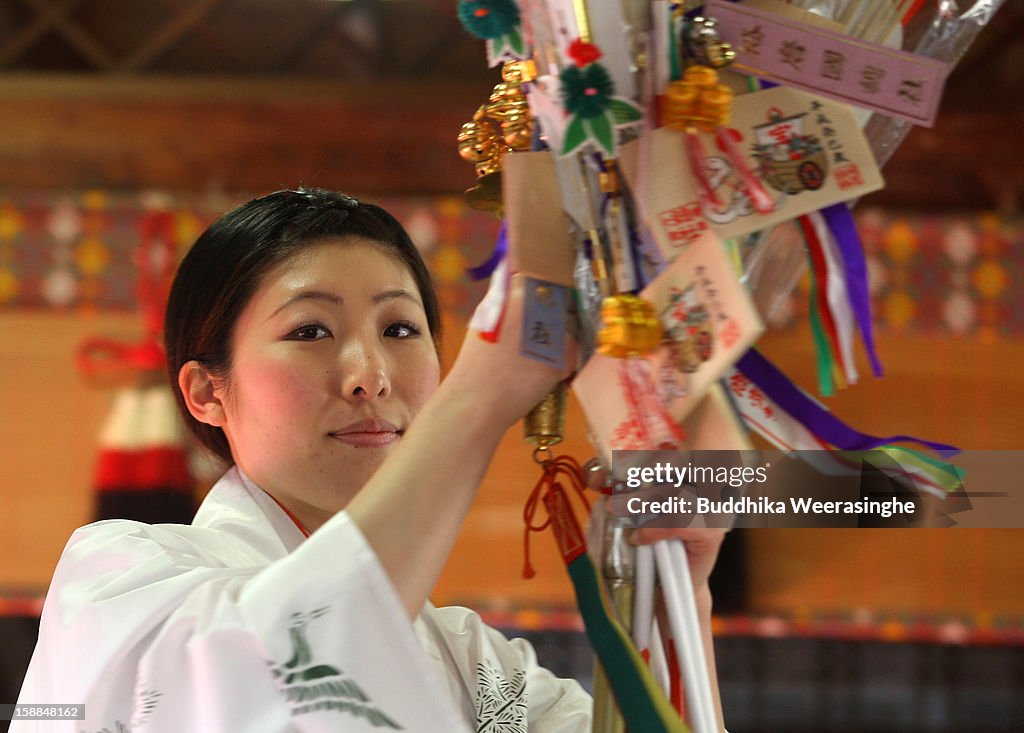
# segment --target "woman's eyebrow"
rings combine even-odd
[[[384,291],[378,294],[373,297],[372,301],[376,304],[390,300],[397,299],[406,299],[422,307],[422,303],[416,294],[406,289],[396,289]]]
[[[306,300],[315,300],[324,301],[335,306],[339,306],[343,303],[343,298],[337,294],[325,291],[313,290],[303,290],[291,296],[283,303],[269,316],[268,320],[274,317],[282,311],[298,302]]]

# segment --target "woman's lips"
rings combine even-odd
[[[398,441],[401,433],[393,432],[363,432],[333,433],[332,436],[341,442],[356,447],[368,448],[371,447],[386,447]]]
[[[401,433],[397,427],[387,421],[378,419],[358,421],[330,435],[343,443],[357,447],[386,447],[395,443],[400,439]]]

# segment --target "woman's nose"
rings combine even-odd
[[[345,350],[341,366],[343,376],[342,381],[343,395],[349,399],[370,400],[385,397],[390,394],[391,386],[385,359],[378,349],[371,345],[355,343]]]

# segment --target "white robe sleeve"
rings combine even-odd
[[[575,680],[558,678],[547,669],[537,664],[535,652],[531,644],[521,638],[506,641],[517,650],[527,668],[527,688],[529,692],[529,730],[533,733],[586,733],[591,730],[592,708],[592,699]],[[492,633],[501,636],[495,630],[489,629]]]
[[[434,608],[430,605],[420,617],[417,630],[436,663],[458,672],[460,679],[449,678],[449,694],[476,722],[476,730],[502,732],[528,730],[532,733],[582,733],[590,731],[592,706],[591,698],[575,680],[557,678],[548,670],[538,665],[533,647],[523,639],[508,639],[496,630],[486,625],[475,611],[459,607]]]
[[[14,723],[14,733],[147,732],[370,731],[396,729],[415,731],[467,731],[468,722],[452,703],[439,676],[420,645],[389,580],[356,525],[341,512],[287,557],[259,567],[224,562],[223,542],[212,529],[192,528],[186,539],[179,529],[126,522],[97,523],[74,533],[55,572],[41,622],[40,638],[19,703],[85,704],[86,721]],[[220,555],[206,556],[203,548],[219,543]],[[195,539],[209,532],[207,545]]]

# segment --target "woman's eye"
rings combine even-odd
[[[387,337],[403,339],[417,336],[422,332],[414,324],[407,322],[397,322],[390,325],[385,329],[384,334]]]
[[[293,332],[292,336],[299,340],[314,341],[329,337],[331,335],[329,330],[320,325],[314,324],[310,324],[301,327]]]

